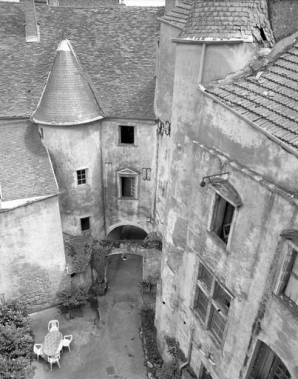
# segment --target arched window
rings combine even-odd
[[[256,348],[256,353],[252,363],[247,379],[291,379],[291,376],[281,359],[267,346],[264,342],[258,341]]]

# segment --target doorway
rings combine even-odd
[[[291,379],[291,376],[286,367],[280,358],[263,342],[259,341],[256,347],[257,354],[253,362],[253,365],[251,369],[249,374],[248,379]]]

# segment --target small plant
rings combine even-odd
[[[34,343],[33,333],[30,326],[30,320],[28,316],[27,308],[23,302],[18,300],[13,300],[4,304],[0,305],[0,378],[30,378],[33,371],[30,365],[30,360],[32,356],[33,345]]]
[[[165,336],[165,340],[167,344],[169,354],[171,354],[175,360],[178,360],[182,362],[186,361],[186,358],[180,347],[179,342],[176,341],[175,338],[172,338],[168,336]]]
[[[73,284],[72,284],[70,288],[60,292],[58,295],[62,302],[62,306],[69,310],[70,309],[78,308],[79,307],[86,304],[89,298],[88,292],[81,286],[77,286]]]
[[[157,375],[160,379],[180,379],[179,367],[176,361],[173,359],[172,361],[168,362],[164,362],[160,370],[158,370]]]
[[[160,237],[158,236],[156,232],[150,232],[145,238],[142,243],[142,246],[145,248],[155,248],[159,250],[162,250],[162,241]]]

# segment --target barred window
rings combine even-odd
[[[87,170],[85,169],[80,169],[82,170],[77,170],[77,184],[79,185],[86,184],[87,182]]]

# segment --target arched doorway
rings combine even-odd
[[[109,287],[113,292],[117,299],[128,298],[136,300],[138,297],[139,287],[139,283],[142,279],[143,273],[143,257],[138,254],[135,254],[135,247],[141,244],[147,234],[143,229],[134,225],[118,225],[108,233],[107,240],[113,242],[113,248],[108,259],[108,273]]]
[[[291,379],[291,375],[282,361],[273,351],[270,347],[265,344],[264,342],[258,341],[256,348],[256,354],[251,367],[248,377],[248,379]]]
[[[115,228],[108,234],[107,239],[112,241],[119,240],[143,240],[147,235],[147,233],[142,229],[133,225],[122,225]]]

